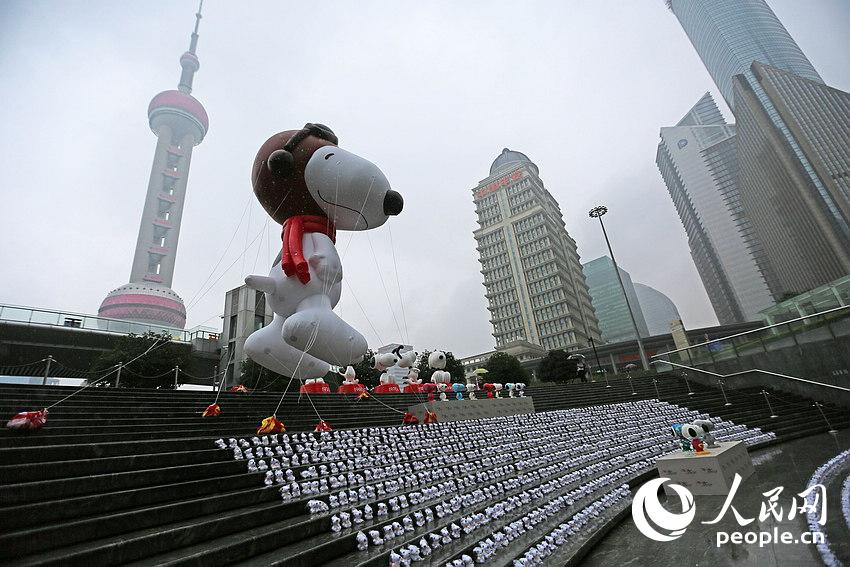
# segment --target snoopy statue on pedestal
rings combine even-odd
[[[304,128],[276,133],[262,145],[254,161],[252,175],[254,193],[265,210],[275,221],[283,225],[281,253],[274,263],[268,276],[250,275],[245,280],[249,287],[263,292],[275,315],[271,324],[253,333],[245,342],[245,350],[252,359],[272,371],[301,380],[321,377],[329,371],[332,365],[344,367],[362,360],[368,344],[363,336],[333,312],[341,295],[342,265],[335,246],[336,230],[368,230],[381,226],[391,216],[401,213],[403,202],[401,195],[392,189],[380,169],[370,162],[337,146],[338,138],[327,126],[307,123]]]
[[[445,353],[441,351],[435,351],[429,354],[428,360],[428,364],[430,368],[434,369],[431,379],[436,386],[439,395],[439,399],[443,401],[447,400],[446,392],[451,389],[451,374],[444,370],[446,366],[447,360]]]

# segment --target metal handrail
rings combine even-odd
[[[190,342],[196,338],[212,338],[220,334],[220,330],[199,326],[189,330],[170,327],[163,325],[155,325],[102,317],[69,311],[47,309],[8,304],[0,304],[0,324],[15,324],[44,327],[61,327],[65,329],[79,329],[102,333],[125,335],[133,331],[117,330],[119,326],[132,326],[137,330],[167,331],[177,342]],[[63,319],[67,320],[72,318],[82,321],[106,322],[107,328],[79,327],[73,327],[60,324]],[[8,318],[3,315],[5,310],[26,312],[26,320],[15,318]],[[56,322],[40,321],[33,321],[35,314],[44,314],[55,317]],[[109,324],[114,324],[114,328],[110,329]]]
[[[785,379],[822,387],[825,387],[841,391],[850,393],[850,388],[843,387],[809,380],[760,369],[752,369],[724,375],[698,368],[685,365],[664,360],[657,360],[650,364],[668,364],[672,366],[682,368],[710,375],[715,377],[724,379],[754,372],[775,376]]]
[[[821,316],[840,311],[850,309],[850,305],[846,305],[826,310],[821,312],[810,314],[786,321],[765,326],[720,338],[714,339],[701,343],[678,349],[655,354],[650,358],[654,358],[696,348],[714,343],[723,341],[750,334],[759,332],[773,328],[786,325],[807,319]]]

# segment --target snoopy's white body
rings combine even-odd
[[[332,240],[324,233],[305,233],[302,241],[303,253],[309,264],[310,281],[304,284],[294,275],[287,278],[279,262],[273,266],[269,276],[250,275],[245,280],[248,286],[264,293],[275,315],[271,324],[253,333],[245,342],[245,350],[252,359],[275,372],[301,380],[320,377],[329,372],[331,364],[342,366],[360,361],[367,347],[366,339],[332,311],[340,299],[342,275],[341,261]]]

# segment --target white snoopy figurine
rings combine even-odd
[[[439,394],[440,401],[446,401],[447,397],[446,392],[450,386],[451,380],[451,374],[445,370],[447,359],[445,353],[441,351],[435,351],[429,354],[428,361],[429,368],[435,369],[430,379],[437,387]]]
[[[337,146],[338,139],[329,128],[320,124],[307,124],[304,128],[274,134],[260,149],[253,164],[252,181],[255,195],[273,219],[283,225],[282,249],[268,276],[250,275],[244,280],[249,287],[263,292],[275,315],[271,324],[254,332],[245,343],[245,350],[252,359],[272,371],[301,380],[320,377],[329,371],[331,365],[344,366],[360,361],[367,349],[366,338],[333,312],[341,295],[342,265],[335,246],[336,230],[368,230],[381,226],[391,216],[401,212],[403,200],[400,194],[392,190],[386,178],[376,165]]]

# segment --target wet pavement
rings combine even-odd
[[[839,453],[850,448],[850,430],[845,429],[834,435],[824,434],[808,437],[753,451],[751,455],[756,473],[742,482],[731,503],[744,519],[754,519],[752,523],[742,527],[730,508],[717,524],[705,525],[700,522],[715,520],[727,499],[722,496],[695,496],[696,516],[684,534],[672,542],[656,542],[643,535],[636,527],[630,515],[597,544],[581,563],[581,567],[662,566],[737,567],[746,566],[769,567],[806,567],[824,565],[814,544],[773,542],[764,544],[728,543],[717,546],[718,532],[788,532],[791,538],[798,540],[803,532],[808,532],[805,517],[799,514],[788,520],[793,498],[805,489],[810,478],[817,468]],[[846,467],[827,483],[827,521],[823,529],[832,550],[839,560],[850,567],[850,519],[843,517],[841,502],[841,485],[850,473],[850,467]],[[781,522],[771,514],[763,521],[759,520],[762,504],[769,502],[764,493],[783,486],[777,498],[777,511],[781,505],[783,511]],[[676,513],[682,512],[678,496],[668,504],[664,495],[659,498],[664,507]]]

